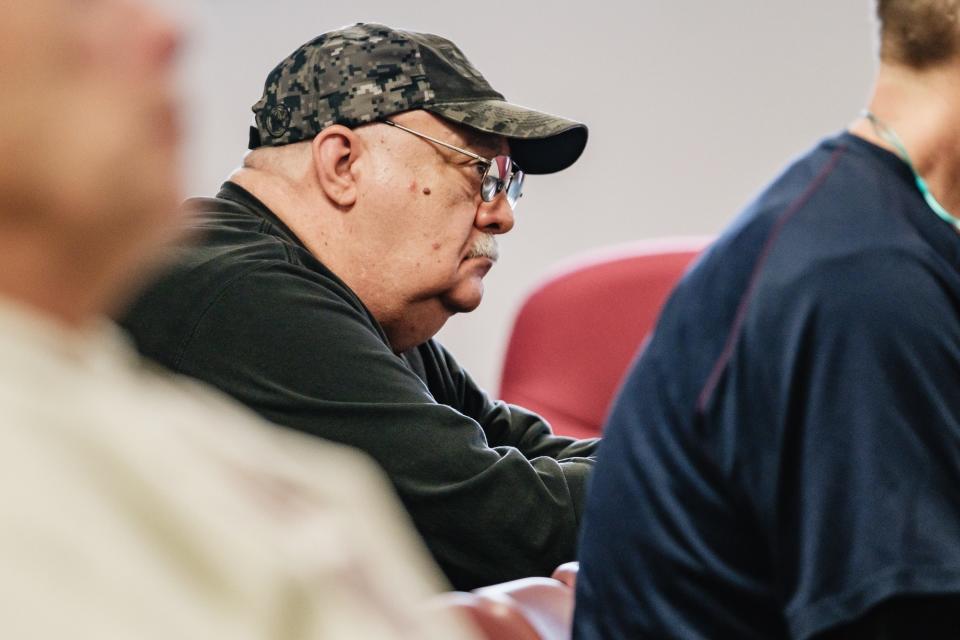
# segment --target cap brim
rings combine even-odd
[[[546,174],[556,172],[571,166],[582,154],[588,138],[588,131],[585,125],[567,119],[498,100],[463,101],[429,105],[422,108],[444,118],[481,132],[503,136],[509,139],[512,157],[524,172],[530,174]]]

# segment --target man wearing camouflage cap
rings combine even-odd
[[[143,352],[175,370],[213,383],[280,425],[355,446],[382,464],[433,554],[454,586],[462,589],[547,572],[573,558],[583,493],[598,442],[555,437],[539,416],[489,398],[433,337],[453,313],[471,311],[481,302],[484,276],[497,260],[496,235],[509,232],[525,174],[551,173],[573,164],[588,138],[584,125],[506,103],[452,43],[438,36],[400,31],[380,25],[360,24],[321,36],[299,48],[269,74],[262,99],[255,104],[249,155],[215,198],[191,201],[202,240],[184,249],[176,266],[137,303],[124,322]]]

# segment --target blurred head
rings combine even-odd
[[[50,264],[69,259],[72,269],[96,279],[108,274],[118,282],[155,250],[161,237],[170,232],[178,201],[178,141],[172,64],[178,37],[172,25],[138,0],[34,0],[7,3],[0,28],[0,159],[0,233],[30,238],[50,253]]]
[[[887,63],[907,66],[919,70],[937,65],[955,57],[960,49],[960,0],[877,0],[877,13],[881,27],[881,59]]]

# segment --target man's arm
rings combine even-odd
[[[439,402],[450,405],[478,422],[484,430],[490,446],[508,446],[518,448],[529,459],[545,456],[561,460],[577,458],[593,458],[601,440],[597,438],[580,440],[554,435],[549,425],[542,417],[518,406],[492,400],[486,392],[480,388],[449,352],[435,340],[431,340],[409,355],[415,369],[424,369],[422,373],[434,398]]]

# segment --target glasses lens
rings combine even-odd
[[[515,208],[517,202],[522,195],[523,184],[525,176],[523,172],[515,167],[509,184],[507,187],[506,195],[508,203],[512,209]]]
[[[507,184],[507,180],[511,180],[511,168],[514,166],[510,156],[498,156],[491,160],[486,172],[483,176],[483,183],[480,188],[480,194],[483,198],[483,202],[491,202],[503,189]]]
[[[487,169],[482,181],[481,192],[482,199],[486,202],[492,201],[504,187],[505,181],[507,174],[506,169],[511,165],[508,157],[504,156],[498,156],[493,158]]]
[[[493,201],[502,188],[502,181],[494,176],[492,176],[488,174],[484,176],[481,188],[481,194],[483,202],[489,202]]]

